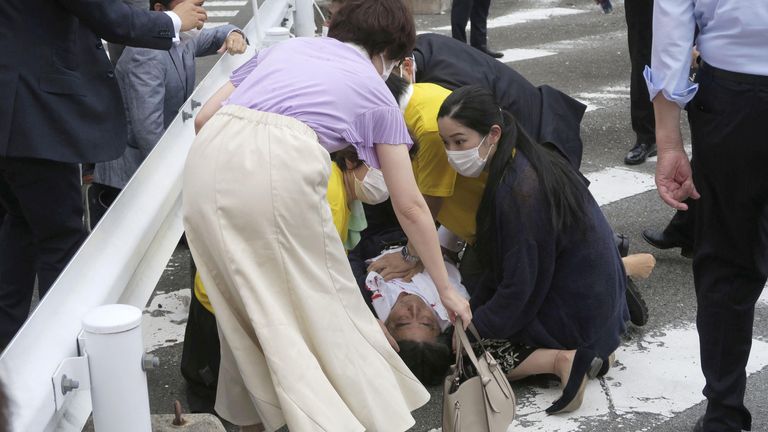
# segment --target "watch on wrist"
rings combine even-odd
[[[410,254],[407,244],[401,249],[401,253],[403,260],[409,263],[415,263],[419,261],[421,259],[417,256],[413,255]]]

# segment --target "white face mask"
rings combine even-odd
[[[390,63],[388,65],[387,62],[385,58],[381,52],[380,56],[382,64],[382,71],[381,75],[382,79],[386,81],[394,68],[397,62],[393,60],[393,61],[388,62]]]
[[[322,34],[321,32],[322,37],[327,37],[328,35],[329,30],[329,26],[325,25],[323,25],[322,28]]]
[[[182,43],[192,39],[196,37],[200,33],[199,29],[194,28],[189,30],[181,32],[180,32],[179,36],[180,40]]]
[[[390,197],[385,183],[382,171],[374,168],[368,167],[368,171],[362,182],[354,175],[354,188],[357,199],[367,204],[378,204],[384,202]]]
[[[450,165],[461,175],[467,177],[478,177],[481,173],[484,167],[494,145],[492,144],[488,151],[485,159],[480,156],[480,149],[488,135],[486,135],[477,147],[465,150],[458,150],[454,151],[446,150]]]

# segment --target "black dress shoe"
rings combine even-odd
[[[622,258],[628,256],[629,246],[629,240],[627,236],[623,234],[614,233],[614,241],[617,248]]]
[[[545,410],[547,414],[554,414],[570,412],[574,411],[581,406],[588,377],[594,377],[602,369],[603,361],[596,353],[588,349],[580,348],[576,352],[572,365],[571,371],[560,398]]]
[[[703,422],[704,418],[702,415],[697,421],[692,430],[694,432],[703,432]]]
[[[637,142],[634,147],[632,147],[626,156],[624,160],[625,164],[630,165],[635,165],[640,164],[645,162],[648,157],[656,156],[657,152],[656,143],[651,143]]]
[[[644,326],[648,320],[648,308],[638,288],[632,280],[631,278],[627,277],[626,300],[631,322],[637,326]]]
[[[641,234],[644,240],[653,247],[664,250],[667,249],[681,247],[681,255],[687,258],[693,258],[693,249],[692,244],[681,239],[664,231],[646,229]]]
[[[503,53],[489,50],[487,47],[475,47],[475,48],[491,57],[496,58],[501,58],[503,57]]]

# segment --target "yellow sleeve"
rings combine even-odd
[[[205,309],[209,311],[210,313],[215,314],[214,310],[206,293],[205,288],[202,282],[198,271],[195,275],[194,284],[194,294],[197,299]]]
[[[438,197],[448,197],[453,195],[457,173],[449,164],[442,139],[436,130],[423,132],[415,137],[418,147],[414,163],[414,173],[417,184],[422,194]]]
[[[348,234],[349,212],[344,185],[343,175],[341,170],[336,163],[332,163],[327,192],[327,198],[332,214],[334,224],[343,244],[345,242]]]

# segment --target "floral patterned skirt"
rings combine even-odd
[[[502,339],[485,339],[472,345],[477,356],[487,350],[499,364],[504,373],[508,374],[521,363],[537,349],[524,344]]]

